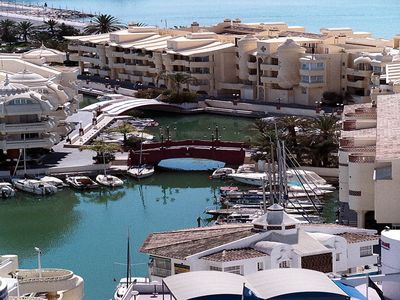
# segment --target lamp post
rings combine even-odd
[[[315,101],[315,110],[316,114],[319,114],[321,110],[322,101]]]
[[[42,274],[41,261],[41,253],[42,253],[40,248],[36,247],[34,248],[38,255],[38,266],[39,278],[42,278]]]
[[[281,98],[280,97],[277,99],[278,101],[276,108],[278,110],[282,109],[281,108]]]
[[[336,103],[336,108],[337,106],[336,113],[339,117],[342,113],[343,109],[343,104],[341,103]]]

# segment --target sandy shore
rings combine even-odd
[[[6,18],[18,21],[28,20],[35,24],[41,24],[45,21],[52,19],[56,20],[59,23],[64,23],[78,28],[82,28],[88,25],[88,20],[94,15],[87,13],[73,10],[54,8],[42,6],[27,5],[17,4],[19,3],[0,2],[0,19],[6,19]]]

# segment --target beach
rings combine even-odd
[[[29,21],[36,25],[42,24],[46,21],[52,19],[58,22],[59,24],[64,23],[67,25],[73,26],[77,28],[82,28],[88,25],[89,19],[95,15],[75,10],[48,7],[45,1],[42,6],[38,5],[31,4],[27,5],[18,3],[4,2],[0,2],[0,19],[10,19],[18,22],[21,21]]]

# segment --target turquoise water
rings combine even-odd
[[[169,1],[153,0],[46,0],[49,6],[65,8],[65,7],[94,12],[108,13],[125,22],[134,21],[144,22],[149,25],[165,26],[165,19],[168,27],[184,25],[189,26],[193,20],[203,25],[215,24],[226,18],[239,18],[246,22],[264,22],[283,21],[291,25],[297,25],[306,26],[307,30],[316,32],[323,27],[351,27],[358,31],[369,31],[375,35],[389,38],[398,33],[400,22],[399,14],[400,8],[400,0],[390,0],[379,1],[371,0],[337,0],[333,1],[327,0],[254,0],[250,1],[238,0],[204,0],[200,1],[188,0],[173,0]],[[33,0],[25,2],[38,3]]]

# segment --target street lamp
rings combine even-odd
[[[39,278],[42,278],[42,274],[41,261],[41,253],[42,253],[40,248],[36,247],[34,247],[34,248],[38,255],[38,264]]]
[[[319,114],[321,110],[322,101],[315,101],[315,110],[316,114]]]
[[[277,103],[276,109],[279,110],[281,109],[281,98],[280,97],[276,100],[278,100],[278,105]]]

